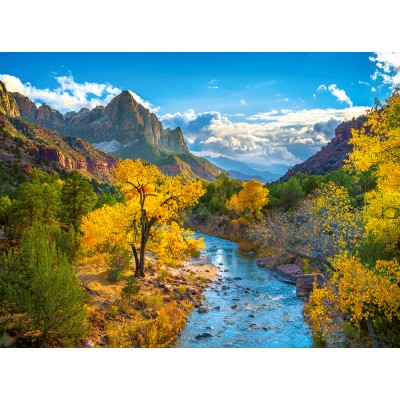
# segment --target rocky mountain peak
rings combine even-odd
[[[15,100],[9,93],[6,88],[4,83],[0,80],[0,114],[2,114],[13,117],[19,117],[20,115],[19,111],[18,106]]]

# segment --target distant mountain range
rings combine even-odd
[[[271,182],[279,178],[281,174],[272,173],[268,171],[259,171],[249,167],[246,163],[221,156],[217,157],[205,156],[205,158],[222,169],[226,170],[231,177],[241,180],[246,180],[255,179],[262,182]]]

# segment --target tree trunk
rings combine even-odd
[[[366,321],[366,323],[370,336],[374,348],[378,348],[380,347],[379,344],[375,331],[372,321],[369,317]]]

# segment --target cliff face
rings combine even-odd
[[[169,128],[165,129],[161,137],[161,147],[168,150],[175,152],[187,152],[189,151],[185,142],[183,134],[179,126],[173,130]]]
[[[111,155],[105,153],[95,148],[82,139],[74,137],[62,137],[49,130],[18,118],[9,117],[4,115],[0,115],[0,134],[2,139],[0,149],[0,159],[2,163],[12,165],[16,163],[24,170],[29,170],[36,166],[49,170],[77,170],[87,177],[95,179],[102,182],[106,182],[110,180],[112,168],[116,165],[116,159]]]
[[[19,111],[18,106],[15,100],[7,91],[5,86],[3,82],[0,81],[0,114],[7,115],[14,117],[19,117],[20,115]]]
[[[182,131],[179,127],[172,130],[168,128],[164,130],[156,115],[137,102],[129,91],[124,91],[112,99],[106,107],[99,106],[91,110],[83,108],[78,112],[69,112],[64,115],[44,104],[38,108],[29,98],[18,93],[12,93],[23,119],[49,129],[63,136],[77,136],[89,142],[99,149],[112,154],[117,157],[134,159],[139,158],[157,165],[167,174],[174,175],[183,171],[188,171],[195,177],[200,177],[207,180],[215,180],[217,175],[223,171],[206,160],[191,154],[187,147]]]
[[[335,130],[335,137],[325,146],[315,154],[302,163],[296,165],[287,172],[279,181],[285,181],[299,172],[311,175],[320,175],[338,170],[343,166],[344,162],[352,148],[348,141],[351,137],[351,130],[361,128],[366,120],[366,116],[361,116],[351,121],[344,122],[337,126]]]
[[[28,97],[21,94],[17,92],[10,92],[10,94],[15,100],[19,109],[20,117],[30,122],[37,122],[37,107],[34,102],[31,101]]]
[[[83,108],[78,112],[68,112],[65,116],[43,103],[38,109],[35,104],[26,97],[18,93],[11,93],[17,103],[21,113],[21,117],[27,120],[38,124],[54,131],[61,135],[76,135],[92,143],[101,143],[116,140],[122,146],[139,141],[146,141],[167,150],[175,152],[184,152],[188,151],[182,132],[179,128],[172,131],[168,129],[164,131],[161,123],[155,114],[137,102],[129,91],[124,91],[112,99],[106,107],[99,106],[91,110]]]

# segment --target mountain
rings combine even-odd
[[[30,110],[36,110],[36,118],[41,116],[44,108],[39,107],[42,111],[32,108],[28,102],[23,103],[31,108],[20,110],[17,101],[6,89],[4,84],[0,80],[0,135],[1,139],[0,152],[0,163],[3,174],[27,173],[36,166],[48,171],[77,170],[87,177],[102,181],[108,181],[110,177],[110,172],[116,163],[116,158],[97,149],[81,138],[68,136],[61,137],[54,132],[39,125],[32,123],[20,118],[20,114],[25,114]]]
[[[336,127],[335,131],[335,135],[330,142],[315,154],[303,162],[292,167],[279,181],[285,181],[299,172],[311,175],[320,175],[338,170],[342,167],[347,156],[352,149],[352,147],[349,143],[352,133],[352,129],[360,129],[367,120],[366,116],[363,115],[350,121],[343,122]]]
[[[21,116],[19,111],[18,106],[15,100],[8,92],[3,82],[0,81],[0,114],[12,116],[10,117],[17,117]]]
[[[174,174],[186,171],[193,177],[198,177],[208,180],[215,180],[217,175],[223,171],[203,158],[194,156],[188,149],[182,132],[179,127],[172,130],[170,128],[164,129],[157,116],[138,102],[129,91],[124,91],[112,99],[108,105],[95,107],[94,109],[83,108],[78,112],[72,111],[64,115],[45,104],[38,107],[27,97],[17,93],[10,93],[17,103],[22,118],[52,130],[61,135],[71,135],[80,137],[99,149],[121,158],[139,158],[157,165],[165,173]]]
[[[246,163],[230,159],[230,158],[221,156],[217,157],[205,156],[205,158],[222,169],[226,170],[231,177],[237,179],[244,181],[247,180],[255,179],[262,182],[271,182],[277,179],[281,175],[272,173],[268,171],[259,171],[249,167]]]

